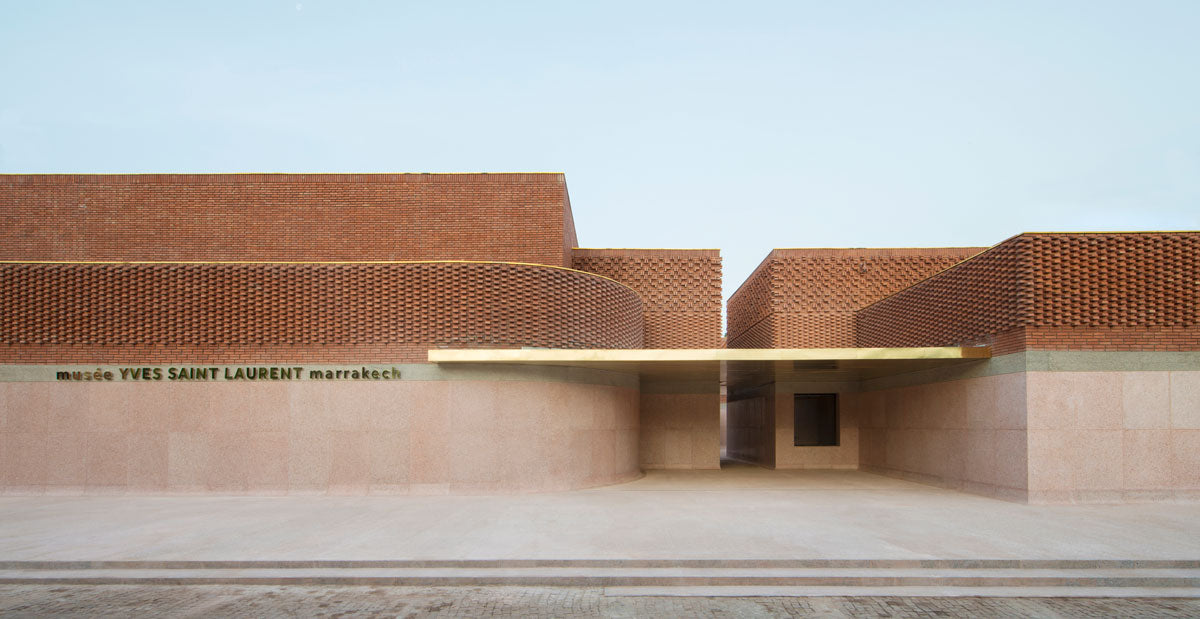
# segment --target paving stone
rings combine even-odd
[[[0,615],[7,617],[117,617],[140,616],[173,617],[375,617],[803,617],[882,617],[886,618],[935,617],[1200,617],[1200,599],[1061,598],[891,597],[609,597],[600,588],[255,586],[0,586]]]

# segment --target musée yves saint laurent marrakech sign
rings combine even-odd
[[[324,367],[307,369],[303,366],[176,366],[170,367],[148,366],[120,366],[89,369],[76,369],[48,368],[53,372],[54,380],[68,382],[100,382],[189,381],[195,382],[232,381],[362,380],[383,381],[401,379],[401,370],[395,367],[378,367],[356,366],[336,368]]]

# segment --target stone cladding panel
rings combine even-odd
[[[247,261],[482,260],[569,266],[575,233],[563,174],[294,174],[0,175],[0,260]]]
[[[642,297],[645,314],[645,348],[723,348],[721,333],[721,259],[718,250],[618,249],[575,249],[573,263],[574,268],[609,277],[633,288]]]
[[[643,343],[643,305],[635,291],[614,281],[568,269],[508,263],[435,262],[431,263],[200,264],[194,263],[140,264],[10,263],[0,265],[0,363],[78,363],[139,362],[222,363],[279,361],[374,362],[423,362],[428,348],[496,348],[528,346],[558,348],[640,348]]]
[[[978,256],[861,310],[857,317],[858,341],[860,346],[930,346],[991,344],[995,355],[1027,349],[1060,350],[1200,350],[1200,324],[1197,307],[1200,295],[1200,232],[1173,233],[1023,234],[1008,240]]]
[[[774,249],[729,301],[729,339],[731,348],[779,348],[852,347],[856,345],[854,311],[953,265],[982,250],[978,248],[899,249]]]

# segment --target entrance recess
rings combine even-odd
[[[723,455],[769,468],[857,468],[859,448],[854,415],[842,415],[842,402],[868,381],[896,375],[981,362],[991,357],[987,347],[937,347],[927,348],[742,349],[430,349],[427,359],[447,370],[510,366],[539,367],[570,382],[572,372],[602,370],[636,380],[639,392],[638,450],[641,469],[719,469]],[[543,406],[574,406],[569,401],[539,404]],[[722,454],[722,430],[726,433],[727,453]]]

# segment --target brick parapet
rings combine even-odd
[[[44,264],[12,263],[0,265],[0,363],[85,363],[130,362],[230,363],[284,361],[360,362],[423,361],[428,348],[496,348],[529,346],[555,348],[640,348],[643,344],[643,305],[635,290],[609,279],[564,268],[504,263],[429,262],[424,263],[216,264]]]
[[[645,348],[722,348],[721,327],[721,257],[718,249],[675,249],[575,248],[573,255],[574,268],[612,278],[635,289],[644,302]]]
[[[1023,234],[1008,240],[978,256],[861,310],[857,316],[858,343],[862,346],[930,346],[992,344],[994,355],[1023,350],[1200,350],[1200,324],[1197,307],[1200,296],[1200,232],[1171,233],[1083,233]]]
[[[61,175],[0,175],[0,260],[339,261],[374,260],[486,260],[569,266],[575,233],[563,174],[229,174]]]
[[[731,298],[729,305],[729,347],[736,348],[852,347],[856,345],[854,314],[856,310],[980,252],[982,248],[928,248],[774,249]]]
[[[731,296],[727,306],[727,344],[729,348],[772,348],[774,343],[774,334],[772,316],[776,303],[773,297],[775,288],[773,284],[777,263],[774,249],[756,268]]]

